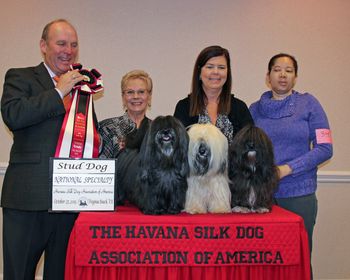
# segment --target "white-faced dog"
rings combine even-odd
[[[187,183],[186,179],[188,175],[189,169],[187,157],[189,140],[188,135],[182,123],[172,116],[160,116],[152,121],[143,140],[139,151],[136,149],[126,149],[118,156],[117,167],[118,186],[129,201],[137,206],[146,214],[174,214],[178,213],[184,209],[185,198],[187,189]]]
[[[231,212],[231,204],[230,206],[231,195],[229,187],[227,170],[228,144],[227,139],[218,128],[211,124],[196,124],[191,126],[188,132],[190,138],[188,158],[190,169],[190,174],[187,180],[188,184],[188,188],[186,196],[185,211],[192,214],[199,213],[226,213]]]
[[[229,153],[229,176],[231,183],[232,202],[233,212],[247,213],[252,212],[264,213],[270,211],[273,203],[273,194],[277,187],[279,178],[277,168],[274,162],[273,146],[269,138],[262,129],[252,125],[248,125],[239,131],[234,138]]]

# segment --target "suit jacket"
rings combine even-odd
[[[58,93],[54,88],[54,84],[45,66],[42,63],[35,67],[11,69],[6,73],[1,104],[1,111],[3,120],[13,134],[13,144],[10,153],[9,164],[5,176],[3,184],[1,200],[1,206],[14,209],[34,211],[47,210],[49,207],[49,188],[50,184],[49,167],[49,158],[54,156],[55,151],[58,138],[65,113],[64,105]]]

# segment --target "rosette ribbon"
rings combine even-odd
[[[96,120],[94,117],[94,112],[93,97],[92,95],[103,90],[103,82],[101,78],[101,74],[95,69],[90,70],[82,69],[82,64],[73,64],[70,69],[79,69],[80,74],[84,75],[85,79],[74,86],[70,94],[71,98],[70,102],[68,105],[60,133],[55,153],[55,157],[64,158],[97,158],[99,153],[99,136],[96,127]]]

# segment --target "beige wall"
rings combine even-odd
[[[350,0],[298,0],[290,1],[268,0],[136,0],[132,1],[112,0],[58,1],[36,0],[1,1],[0,18],[1,52],[0,61],[0,85],[8,68],[35,65],[41,61],[38,43],[43,26],[50,20],[63,17],[69,19],[77,28],[80,39],[80,62],[87,68],[95,67],[102,73],[105,83],[105,95],[95,102],[99,119],[122,114],[119,86],[122,75],[131,69],[140,68],[150,73],[154,81],[154,92],[152,110],[147,114],[152,118],[161,114],[172,114],[177,101],[189,92],[194,61],[200,50],[209,45],[218,44],[228,48],[231,54],[233,71],[233,90],[237,97],[243,99],[248,105],[257,99],[266,88],[264,81],[268,59],[277,52],[288,52],[295,55],[301,65],[296,90],[312,92],[323,104],[332,127],[334,142],[334,158],[320,170],[330,174],[350,172],[348,140],[350,136],[348,120],[350,100],[349,72],[350,58]],[[349,247],[346,237],[349,230],[349,220],[345,213],[349,213],[349,207],[345,200],[350,191],[349,180],[344,183],[322,183],[319,189],[320,213],[316,231],[316,242],[314,255],[315,273],[318,278],[350,278],[350,268],[344,263],[350,258]],[[6,164],[12,139],[5,126],[0,124],[0,166]]]

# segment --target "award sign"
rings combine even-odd
[[[51,211],[114,211],[115,209],[115,166],[115,160],[85,159],[51,158],[52,189],[51,190]]]

